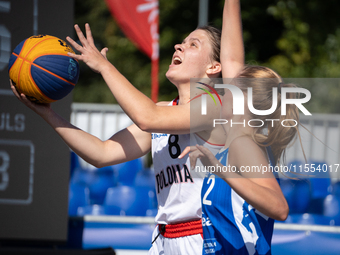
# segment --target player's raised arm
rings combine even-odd
[[[98,52],[94,44],[91,32],[90,26],[86,23],[86,38],[77,24],[75,29],[81,44],[81,46],[69,37],[66,38],[72,46],[81,54],[79,55],[70,53],[69,55],[75,59],[83,61],[93,70],[101,74],[120,106],[139,128],[147,132],[170,133],[182,134],[204,130],[207,128],[205,124],[213,122],[207,121],[204,117],[198,118],[201,122],[190,123],[190,106],[195,100],[189,103],[190,99],[190,78],[195,77],[208,78],[208,75],[214,76],[219,74],[221,70],[219,63],[215,65],[207,65],[204,54],[209,55],[206,51],[203,51],[204,47],[208,47],[209,41],[208,37],[204,31],[195,32],[195,38],[189,38],[179,45],[175,46],[175,54],[171,62],[169,69],[174,74],[173,78],[175,82],[171,81],[178,87],[180,97],[178,106],[172,107],[168,107],[158,106],[149,98],[135,88],[104,56],[107,49]],[[197,72],[198,67],[190,65],[190,59],[188,53],[200,60],[193,63],[200,67],[200,72]],[[181,81],[176,83],[185,74],[185,84]],[[213,118],[213,114],[209,114],[208,118]],[[201,107],[192,107],[192,109],[199,109]],[[175,62],[175,55],[179,62]],[[186,53],[188,57],[183,57]],[[185,70],[184,66],[188,67]],[[172,71],[177,69],[178,71]]]
[[[240,4],[240,0],[225,0],[225,3],[223,13],[222,36],[221,39],[221,54],[222,74],[223,78],[234,78],[242,68],[244,65],[244,46],[242,32],[242,26]]]

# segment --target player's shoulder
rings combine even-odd
[[[238,160],[241,161],[247,160],[247,161],[251,158],[255,158],[262,157],[263,155],[263,148],[262,148],[249,136],[242,136],[235,138],[232,142],[229,147],[229,157],[233,157],[233,158]]]
[[[240,136],[235,138],[231,143],[229,147],[230,149],[228,150],[243,150],[248,147],[256,147],[258,146],[253,139],[249,136],[243,135],[245,136]]]

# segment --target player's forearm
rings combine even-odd
[[[242,177],[236,173],[232,174],[228,173],[228,177],[222,177],[238,195],[239,195],[249,204],[259,211],[267,216],[272,218],[276,220],[282,221],[286,219],[288,215],[289,210],[288,205],[284,197],[280,191],[275,190],[268,187],[262,186],[256,183],[252,180],[248,178]],[[235,176],[229,176],[233,174]]]
[[[241,12],[240,7],[240,0],[226,0],[225,3],[223,13],[222,35],[221,40],[221,55],[222,73],[224,78],[233,78],[240,70],[244,64],[244,48],[242,32]]]
[[[279,187],[274,184],[269,182],[276,182],[276,179],[269,177],[265,177],[265,179],[256,178],[255,180],[242,176],[239,172],[229,171],[213,171],[218,177],[223,179],[239,196],[243,198],[246,202],[265,215],[274,219],[282,221],[286,219],[288,215],[289,210],[288,205]],[[224,167],[211,153],[207,153],[208,149],[201,147],[200,151],[205,152],[205,157],[200,157],[201,161],[204,166],[215,166],[211,169],[223,169]]]
[[[92,135],[74,126],[52,110],[47,113],[49,114],[42,115],[43,118],[58,134],[71,149],[82,158],[89,163],[97,167],[101,165],[103,160],[104,150],[104,142]]]

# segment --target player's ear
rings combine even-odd
[[[219,74],[222,70],[222,68],[221,63],[217,62],[218,61],[214,61],[208,66],[208,70],[207,68],[206,72],[208,75],[212,75]]]

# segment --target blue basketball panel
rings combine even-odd
[[[24,44],[27,39],[24,40],[18,44],[14,50],[12,51],[15,53],[19,55]]]
[[[38,67],[32,65],[31,68],[31,73],[32,77],[36,84],[44,95],[54,100],[58,100],[64,97],[71,92],[74,87],[74,86],[63,80],[62,80],[55,76],[43,70]]]
[[[17,58],[12,52],[10,59],[9,60],[8,71],[9,73],[10,69],[16,60]],[[13,51],[15,53],[18,55],[19,55],[24,44],[26,40],[23,41],[18,45],[17,46]]]
[[[79,65],[77,61],[70,57],[62,55],[46,55],[44,56],[38,57],[33,63],[38,65],[59,76],[75,84],[77,83],[79,76]]]
[[[8,72],[9,72],[12,66],[15,62],[17,59],[17,57],[12,53],[9,60],[8,68]]]

